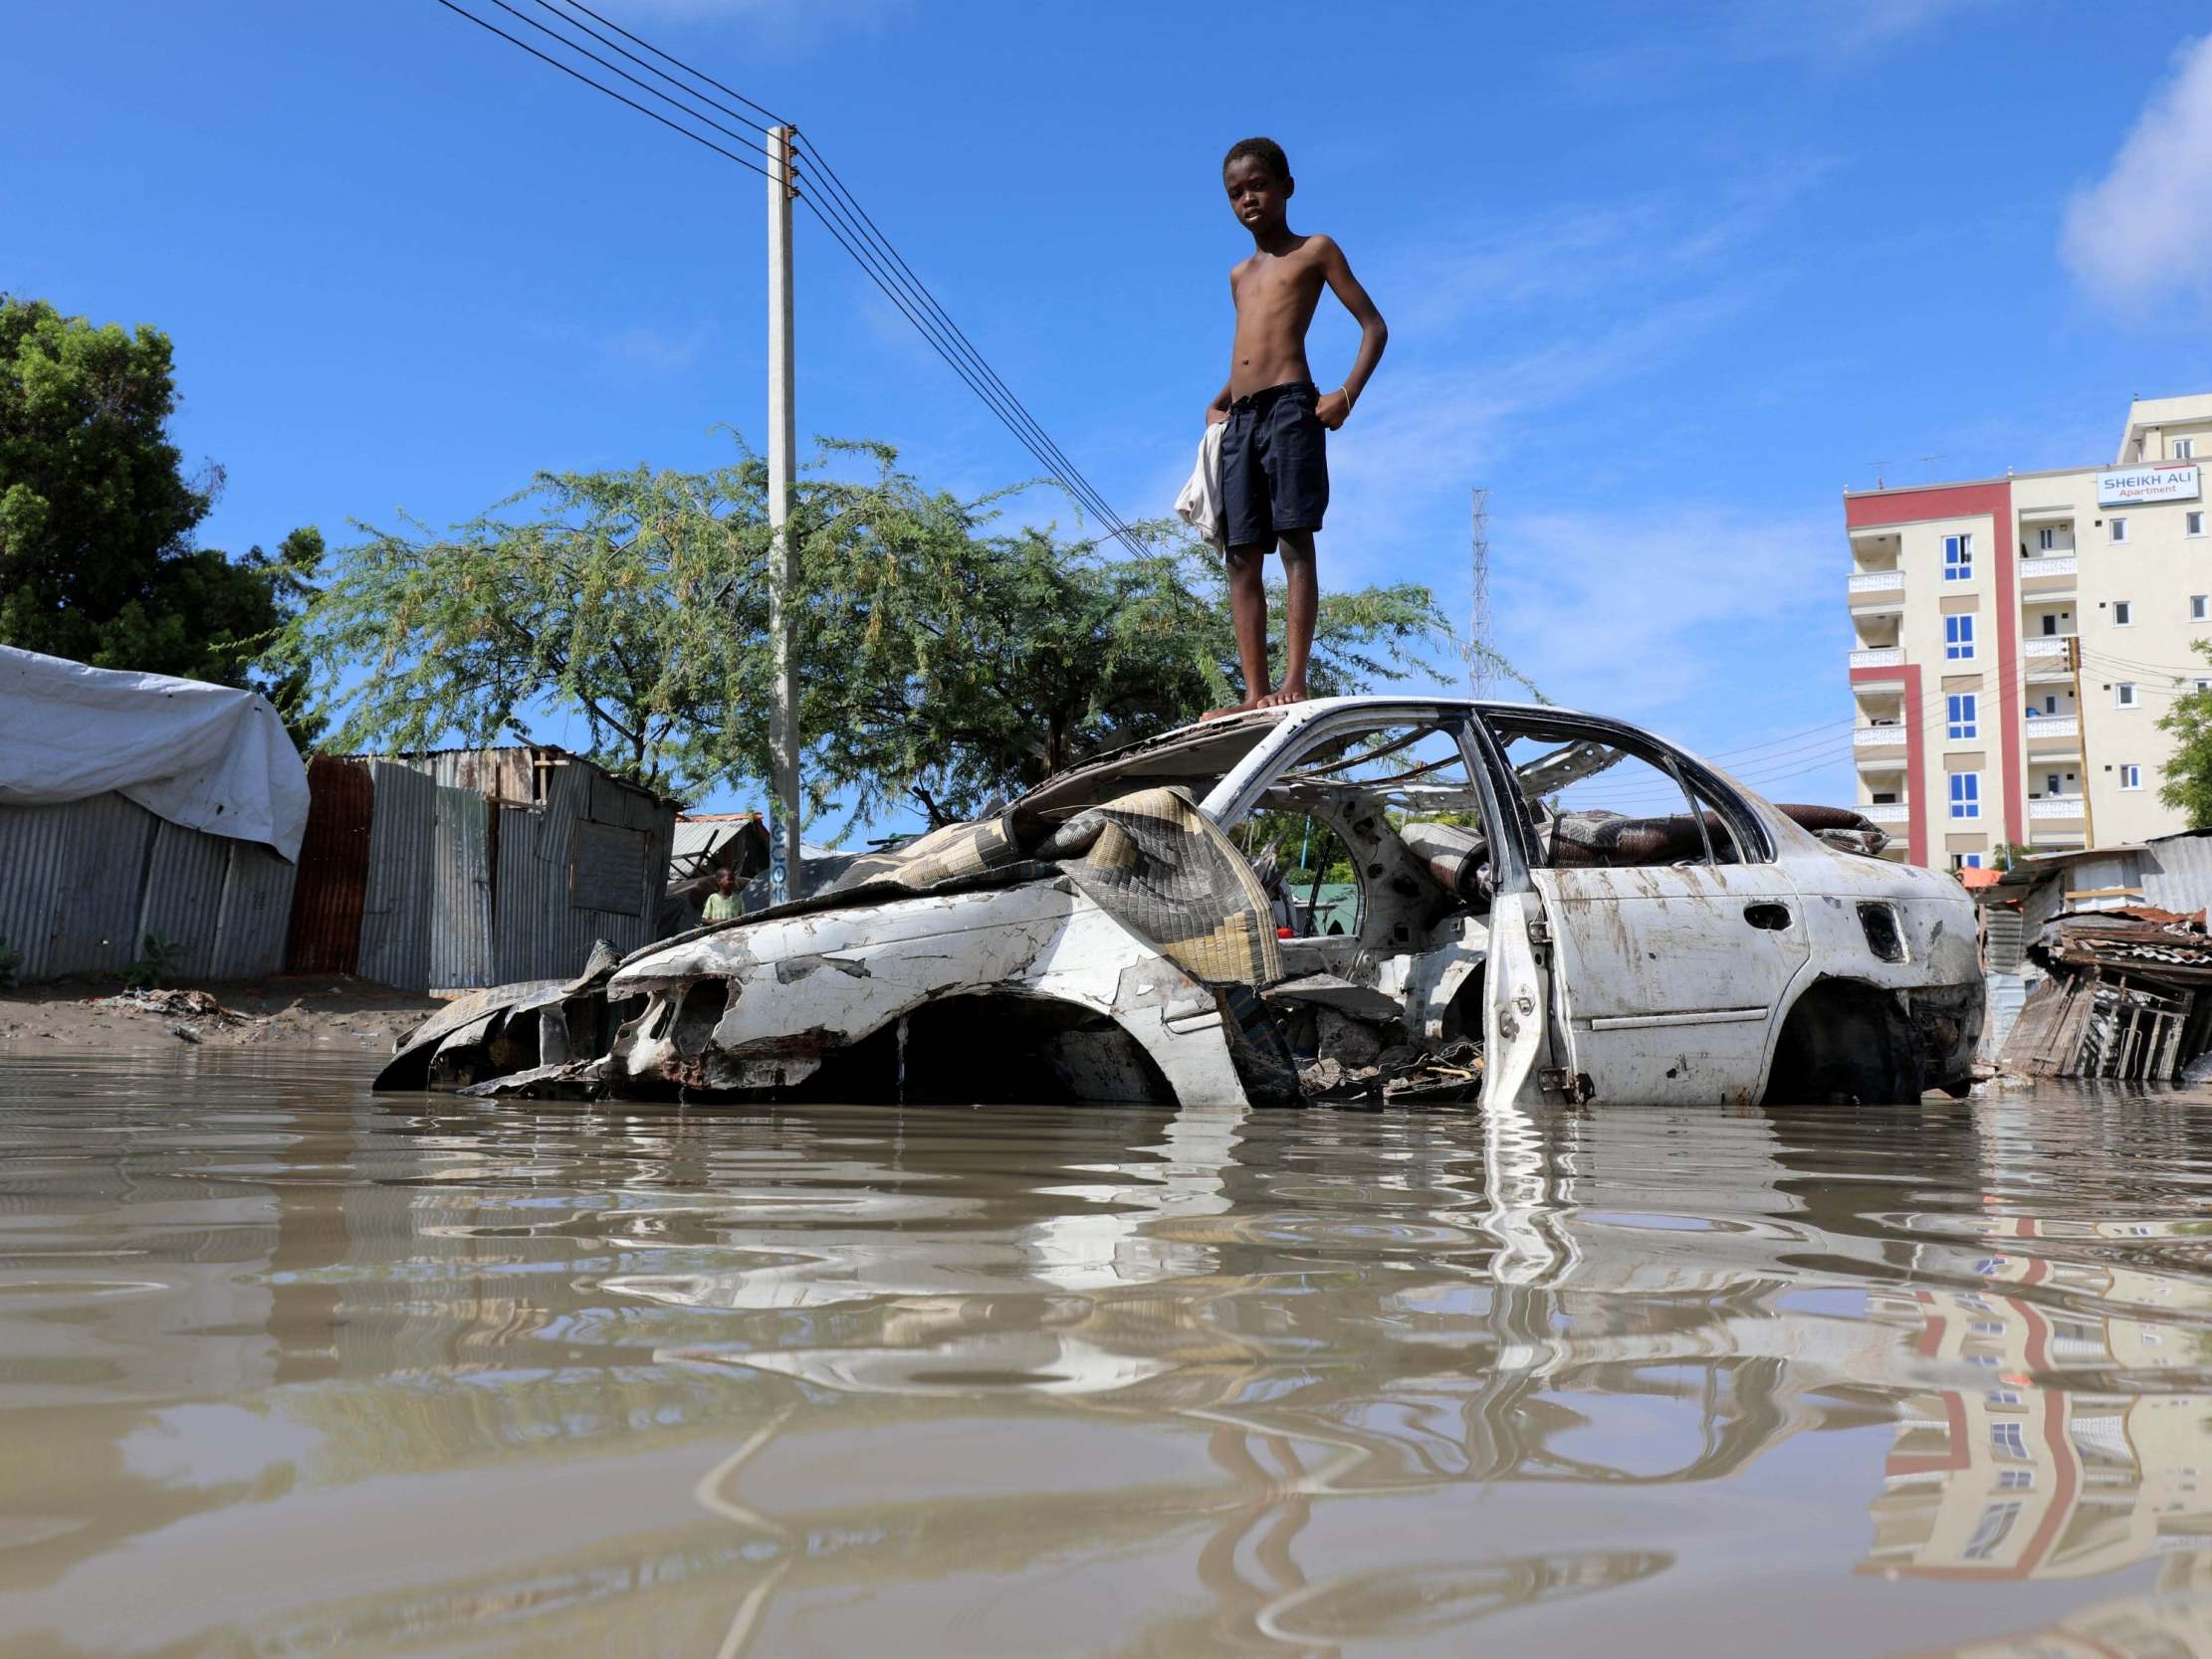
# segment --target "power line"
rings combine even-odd
[[[770,176],[767,168],[729,150],[609,88],[471,12],[451,0],[436,0],[441,5],[548,64],[701,145],[766,177]]]
[[[769,154],[767,148],[753,139],[712,119],[688,104],[659,91],[565,36],[522,12],[507,0],[491,0],[493,4],[528,26],[556,41],[644,92],[713,129],[756,150],[766,159]],[[542,7],[573,27],[585,28],[540,1]]]
[[[1056,478],[1080,507],[1094,514],[1135,552],[1143,548],[1114,516],[1080,474],[1055,462],[1044,446],[1020,429],[998,402],[991,389],[955,355],[940,334],[918,313],[911,296],[888,280],[875,263],[851,241],[840,221],[822,212],[818,202],[802,193],[800,197],[824,228],[973,392],[983,401],[1046,472]]]
[[[536,4],[559,18],[564,23],[581,31],[681,92],[754,128],[765,135],[770,129],[770,124],[788,124],[772,115],[766,122],[744,114],[668,75],[587,25],[578,21],[553,5],[551,0],[535,0]],[[575,9],[594,17],[598,15],[571,0]],[[636,39],[609,22],[607,26],[625,34],[625,38]]]
[[[566,0],[569,5],[650,52],[655,56],[683,70],[697,80],[722,92],[763,115],[773,124],[790,126],[795,123],[708,76],[606,18],[578,0]]]
[[[806,140],[802,147],[822,180],[866,230],[868,239],[905,275],[907,285],[950,333],[966,357],[994,385],[1064,470],[1073,471],[1072,464],[982,354],[867,213],[816,144]],[[1109,509],[1104,510],[1105,520],[1126,543],[1130,540],[1128,529]]]
[[[1796,735],[1828,733],[1736,765],[1724,764],[1730,750],[1700,757],[1723,769],[1737,782],[1764,795],[1775,786],[1829,766],[1850,763],[1856,775],[1857,764],[1833,753],[1836,726],[1816,726]],[[1909,710],[1901,710],[1895,729],[1901,742],[1915,726],[1924,734],[1949,724],[1948,699],[1951,695],[1938,690],[1924,691]],[[1649,777],[1627,780],[1614,790],[1614,798],[1627,802],[1668,800],[1679,796],[1671,781]],[[2000,676],[1997,687],[1973,695],[1994,699],[2004,692],[2022,690],[2032,665],[2022,658],[2009,676]],[[1802,760],[1798,757],[1814,753],[1822,757]],[[1862,729],[1854,719],[1848,728]],[[1977,708],[1977,727],[1984,726]]]
[[[797,188],[794,167],[794,193],[858,266],[1003,426],[1076,503],[1135,554],[1146,551],[1142,541],[1050,436],[961,328],[818,151],[808,144],[804,152],[824,186],[818,193]],[[787,128],[791,123],[750,98],[603,16],[579,0],[562,0],[565,11],[549,0],[532,0],[541,10],[618,54],[683,95],[680,99],[658,90],[573,39],[521,12],[506,0],[492,0],[500,9],[686,116],[766,157],[766,147],[703,112],[698,104],[767,134],[762,122],[667,73],[570,15],[571,11],[596,22],[697,82]],[[751,170],[767,175],[768,169],[649,107],[450,0],[438,0],[441,5],[590,87]]]

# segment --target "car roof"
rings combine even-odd
[[[1081,795],[1084,781],[1101,771],[1119,770],[1146,756],[1171,757],[1185,751],[1204,750],[1219,742],[1249,752],[1275,727],[1293,729],[1339,713],[1368,709],[1379,711],[1434,709],[1455,713],[1492,712],[1520,714],[1576,715],[1580,712],[1551,705],[1410,693],[1368,694],[1311,699],[1297,704],[1251,710],[1197,722],[1102,752],[1039,783],[1015,802],[1015,807],[1047,808],[1054,802]]]

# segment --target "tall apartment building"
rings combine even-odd
[[[2157,796],[2174,741],[2155,725],[2177,694],[2212,686],[2212,665],[2190,647],[2212,638],[2212,515],[2202,493],[2200,462],[2212,460],[2212,393],[2134,401],[2113,466],[2019,474],[1997,479],[1846,493],[1845,514],[1852,558],[1848,598],[1857,638],[1849,662],[1858,723],[1852,735],[1861,809],[1902,843],[1894,855],[1941,869],[1984,865],[2002,843],[2040,851],[2125,843],[2187,827]]]

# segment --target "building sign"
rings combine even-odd
[[[2115,506],[2148,502],[2198,499],[2200,492],[2198,466],[2187,465],[2167,467],[2137,467],[2101,472],[2098,479],[2098,502],[2100,506]]]

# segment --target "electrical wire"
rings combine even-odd
[[[1145,553],[1144,543],[1024,405],[881,230],[851,190],[812,146],[794,142],[789,177],[796,197],[979,399],[1079,507],[1134,553]],[[580,0],[532,0],[542,11],[613,51],[685,96],[678,99],[653,87],[573,39],[523,13],[507,0],[491,0],[501,10],[688,117],[772,160],[766,147],[696,107],[699,104],[767,134],[764,123],[658,68],[570,14],[589,18],[700,84],[788,128],[792,124],[765,106],[600,14]],[[773,172],[628,97],[450,0],[438,0],[441,5],[577,80],[726,157],[768,177]],[[823,186],[817,191],[798,187],[802,149],[809,181],[818,169]]]
[[[801,146],[817,175],[848,212],[859,220],[868,240],[895,264],[919,299],[949,332],[962,354],[993,384],[1063,468],[1072,469],[1072,464],[959,326],[957,322],[883,233],[815,143],[802,137]],[[1105,522],[1126,540],[1128,528],[1108,510]]]
[[[1832,735],[1754,759],[1748,764],[1726,765],[1724,750],[1703,757],[1745,786],[1767,795],[1776,786],[1844,762],[1834,754]],[[1949,723],[1948,694],[1939,690],[1923,692],[1911,710],[1901,710],[1897,727],[1901,739],[1914,725],[1924,735]],[[1628,804],[1660,805],[1680,797],[1671,780],[1655,777],[1626,782],[1614,790],[1610,798]],[[1976,696],[1989,697],[2023,689],[2031,667],[2023,659],[1993,692],[1986,689]],[[1854,719],[1845,729],[1863,729]],[[1798,758],[1818,751],[1820,759]]]
[[[835,200],[828,200],[826,213],[823,200],[802,190],[798,199],[934,348],[1047,471],[1058,476],[1074,470],[1039,427],[1033,433],[1022,426],[1009,404],[1010,393],[1002,397],[992,383],[965,361],[945,329],[934,322],[911,288],[901,283],[879,253],[863,240],[851,218]],[[1098,495],[1077,473],[1073,481],[1062,477],[1061,482],[1078,503],[1113,527],[1120,523]]]
[[[773,159],[766,147],[750,137],[716,121],[690,104],[659,91],[572,40],[522,12],[507,0],[490,0],[493,4],[523,23],[575,52],[644,92],[728,137],[747,145],[766,158]]]
[[[956,373],[1048,473],[1055,476],[1075,501],[1111,526],[1120,522],[1079,473],[1057,466],[1041,446],[1020,430],[995,400],[991,391],[962,363],[917,312],[910,299],[892,285],[848,239],[836,220],[822,213],[812,199],[802,193],[798,199],[809,207],[821,225]],[[1113,532],[1134,552],[1143,553],[1144,546],[1125,525]]]
[[[548,64],[701,145],[766,177],[771,176],[769,169],[727,149],[609,88],[471,12],[451,0],[435,0],[441,5]]]
[[[583,32],[679,91],[765,134],[769,132],[771,123],[782,124],[777,117],[771,116],[767,122],[745,114],[656,68],[645,60],[555,6],[552,0],[533,0],[542,9],[557,17],[564,23]],[[575,5],[573,9],[597,17],[582,5]],[[608,27],[617,28],[610,23]]]
[[[591,18],[666,62],[676,66],[695,79],[723,93],[765,116],[772,124],[789,126],[794,123],[639,37],[593,10],[581,0],[565,0],[573,9]]]

